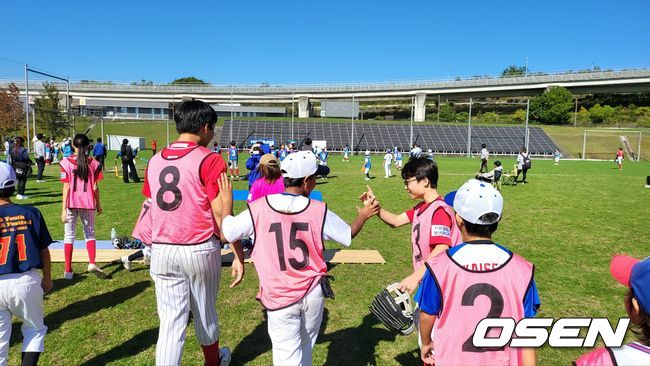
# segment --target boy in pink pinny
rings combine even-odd
[[[420,306],[419,326],[422,339],[421,357],[425,364],[448,365],[535,365],[535,350],[505,347],[498,350],[476,348],[471,339],[478,323],[486,317],[510,317],[517,322],[523,318],[535,316],[540,304],[534,277],[534,266],[521,257],[491,240],[502,215],[503,197],[491,184],[472,179],[464,184],[456,193],[453,203],[457,223],[464,242],[426,261],[426,272],[416,297]],[[430,334],[433,328],[433,340]]]
[[[312,365],[312,353],[322,321],[325,297],[333,297],[327,278],[327,267],[323,256],[324,240],[332,240],[348,246],[367,220],[377,212],[378,206],[375,200],[370,200],[362,209],[358,209],[358,216],[350,226],[328,209],[325,203],[309,199],[309,195],[316,185],[316,175],[323,175],[312,151],[300,151],[287,156],[282,162],[281,166],[286,188],[283,193],[269,195],[250,203],[248,209],[235,217],[231,216],[232,208],[232,188],[228,179],[220,179],[220,191],[224,194],[222,228],[224,237],[231,243],[255,233],[255,244],[251,254],[260,282],[257,298],[267,310],[268,320],[268,332],[271,339],[274,365]]]
[[[64,279],[73,279],[72,261],[73,245],[76,235],[76,224],[78,217],[82,222],[89,260],[88,271],[100,278],[105,278],[106,274],[95,264],[96,249],[95,230],[95,212],[99,215],[103,212],[100,202],[98,182],[102,180],[103,176],[98,161],[88,156],[90,142],[87,136],[83,134],[77,134],[73,140],[74,154],[63,159],[59,162],[61,173],[60,179],[63,184],[61,219],[65,225],[64,244],[65,266]]]

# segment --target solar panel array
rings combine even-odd
[[[279,145],[290,140],[301,141],[306,135],[313,140],[325,140],[329,150],[341,150],[346,144],[351,145],[352,137],[352,123],[298,122],[282,121],[257,121],[235,120],[232,124],[232,137],[238,144],[243,143],[244,147],[249,147],[249,139],[273,139]],[[354,128],[354,150],[382,151],[387,148],[396,146],[408,151],[410,135],[410,124],[385,124],[355,123]],[[462,154],[467,152],[467,126],[413,124],[413,140],[425,150],[430,149],[437,153],[446,154]],[[481,144],[485,143],[492,154],[516,154],[524,144],[525,127],[499,126],[476,126],[471,128],[472,134],[472,152],[481,151]],[[553,155],[556,145],[540,127],[530,127],[529,132],[529,152],[536,155]],[[227,120],[223,126],[220,143],[223,147],[229,143],[231,121]]]

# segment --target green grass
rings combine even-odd
[[[650,164],[627,162],[620,173],[611,162],[562,161],[558,167],[548,160],[535,160],[529,175],[530,184],[502,187],[505,200],[504,216],[494,239],[536,264],[536,278],[542,303],[539,316],[559,318],[568,316],[620,318],[625,315],[622,299],[625,289],[617,285],[608,272],[608,263],[613,254],[623,251],[640,258],[648,255],[650,229],[644,219],[650,206],[650,189],[643,188]],[[46,324],[50,328],[46,340],[46,350],[40,359],[43,365],[113,364],[126,365],[153,365],[158,322],[156,313],[154,287],[146,268],[137,265],[132,273],[114,264],[101,265],[113,277],[102,281],[85,272],[85,264],[75,265],[76,277],[71,281],[62,280],[63,264],[54,264],[55,290],[45,300]],[[326,317],[314,353],[314,365],[398,365],[419,365],[416,356],[417,340],[415,335],[394,337],[369,314],[368,307],[373,297],[384,285],[404,278],[411,270],[410,228],[391,229],[374,217],[352,244],[353,249],[377,249],[387,261],[385,265],[336,265],[329,272],[337,278],[333,285],[337,299],[326,301]],[[268,365],[272,362],[269,340],[261,307],[255,299],[257,280],[253,265],[246,265],[247,274],[241,286],[229,290],[229,268],[224,268],[217,306],[220,318],[221,344],[233,350],[233,364]],[[101,185],[102,204],[106,212],[97,218],[96,232],[99,239],[108,239],[114,226],[120,235],[129,235],[139,212],[142,184],[124,184],[109,171]],[[329,207],[348,222],[354,218],[358,194],[364,190],[366,184],[360,171],[361,157],[355,157],[348,163],[341,162],[338,154],[331,157],[332,178],[318,184]],[[63,226],[59,219],[61,207],[61,187],[56,166],[46,168],[46,183],[28,182],[27,193],[31,199],[20,203],[34,205],[43,212],[53,237],[59,239],[63,237]],[[384,179],[380,171],[378,155],[371,173],[378,178],[369,181],[384,206],[394,212],[400,212],[414,205],[405,192],[400,178]],[[441,158],[439,190],[445,193],[458,187],[478,170],[478,159]],[[545,346],[537,353],[540,365],[568,364],[587,349],[551,349]],[[183,355],[183,364],[202,364],[202,353],[190,325]],[[20,331],[18,322],[14,323],[9,364],[18,364],[20,355]],[[245,188],[246,182],[235,182],[235,189]],[[236,212],[243,210],[243,204],[236,203]],[[504,161],[507,167],[515,163],[513,159]],[[328,242],[327,247],[336,248],[336,244]]]

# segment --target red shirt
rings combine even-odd
[[[226,165],[222,157],[218,154],[213,153],[206,157],[200,168],[200,176],[201,180],[204,184],[208,198],[211,201],[217,197],[219,193],[218,180],[221,173],[226,171]],[[183,142],[189,147],[179,150],[172,150],[164,149],[160,152],[164,158],[168,157],[172,154],[179,156],[183,156],[192,150],[198,144],[191,142]],[[152,198],[146,173],[142,194],[148,198]]]
[[[451,218],[443,208],[437,208],[432,217],[431,226],[440,225],[444,226],[449,227],[451,232],[453,222]],[[451,246],[452,245],[450,236],[430,236],[430,248],[432,249],[439,244]],[[416,210],[424,211],[431,203],[429,203],[422,201],[413,208],[406,211],[410,223],[414,222],[413,221],[414,214]],[[439,197],[435,200],[442,200],[442,197]]]

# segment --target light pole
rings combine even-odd
[[[467,152],[467,157],[470,158],[471,156],[471,126],[472,110],[472,106],[473,100],[474,99],[470,98],[469,110],[468,117],[468,134],[467,141],[468,139]]]

